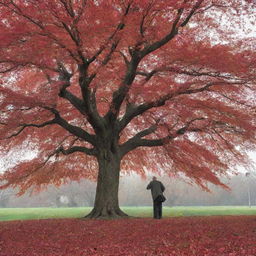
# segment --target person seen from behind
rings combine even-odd
[[[161,219],[162,217],[162,202],[165,201],[165,197],[164,197],[163,193],[165,189],[164,184],[163,186],[162,182],[158,181],[156,177],[155,176],[151,179],[153,180],[148,184],[147,189],[148,191],[150,188],[151,192],[153,201],[153,208],[154,218],[157,219]]]

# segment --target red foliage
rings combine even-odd
[[[61,0],[47,0],[17,1],[0,0],[1,29],[0,42],[0,128],[1,152],[14,151],[20,149],[40,152],[32,161],[20,163],[0,177],[8,185],[21,186],[21,192],[34,185],[39,188],[49,183],[60,184],[70,179],[77,180],[83,177],[94,179],[97,175],[97,164],[95,160],[102,148],[95,142],[113,139],[106,147],[114,144],[121,157],[125,156],[122,162],[122,171],[133,170],[144,175],[145,166],[154,171],[161,168],[171,175],[182,172],[203,187],[209,181],[221,186],[218,175],[234,169],[237,164],[247,165],[246,151],[255,148],[255,58],[255,46],[252,38],[233,40],[239,35],[238,30],[249,30],[245,21],[246,14],[253,20],[255,14],[251,13],[251,1],[196,0],[190,1],[180,0],[158,1],[140,0],[77,1]],[[129,141],[132,137],[135,150],[126,155],[125,148],[129,148]],[[140,113],[129,118],[130,113],[135,110]],[[84,149],[74,155],[73,148]],[[129,122],[116,132],[127,118]],[[148,104],[152,107],[140,112]],[[154,124],[156,129],[148,130]],[[226,19],[224,24],[219,18]],[[81,132],[87,136],[78,136]],[[111,138],[107,134],[116,135]],[[150,150],[145,148],[151,146]]]
[[[169,218],[160,220],[146,219],[136,219],[108,221],[104,220],[92,220],[88,221],[68,219],[64,220],[44,220],[24,221],[0,222],[0,256],[36,255],[41,256],[45,255],[58,256],[111,256],[115,255],[122,256],[151,256],[155,255],[164,256],[168,255],[174,256],[256,256],[256,221],[255,216],[242,216],[236,217],[226,216],[224,217],[185,217]]]

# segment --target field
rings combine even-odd
[[[54,208],[0,209],[0,219],[5,221],[0,221],[0,256],[256,256],[256,207],[178,207],[164,208],[164,218],[160,220],[155,220],[151,218],[152,207],[127,207],[123,210],[136,218],[112,220],[86,220],[79,218],[89,211],[89,208]]]
[[[82,217],[88,213],[92,209],[88,207],[78,207],[76,208],[4,208],[0,209],[0,221],[21,220],[38,219],[61,218],[78,218]],[[256,215],[256,206],[250,208],[246,206],[212,206],[210,207],[163,207],[163,217],[170,217],[193,216],[204,216],[227,215]],[[123,210],[130,215],[136,217],[141,217],[146,218],[152,216],[152,207],[122,207]]]

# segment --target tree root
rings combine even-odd
[[[98,209],[94,208],[89,214],[83,217],[83,219],[117,219],[124,218],[128,218],[130,217],[119,208],[116,209],[112,208],[103,207],[102,209]]]

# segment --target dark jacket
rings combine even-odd
[[[147,187],[148,190],[151,189],[151,192],[153,200],[154,200],[160,195],[162,195],[165,189],[164,185],[159,181],[155,180],[154,180],[150,182]]]

